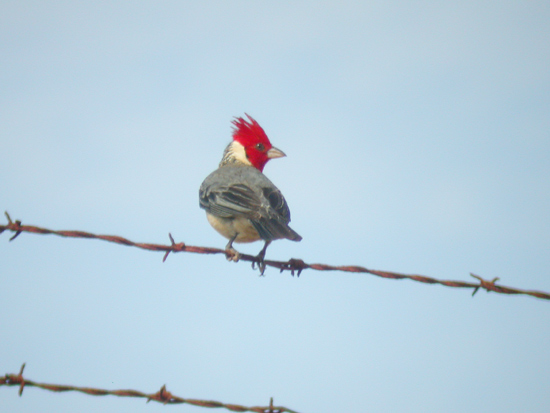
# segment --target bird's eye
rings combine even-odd
[[[259,144],[256,144],[256,149],[258,149],[258,150],[263,152],[265,150],[265,146],[261,143],[257,143]]]

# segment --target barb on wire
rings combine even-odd
[[[287,261],[279,261],[265,260],[266,265],[279,269],[281,273],[285,271],[290,271],[292,275],[300,276],[303,270],[308,269],[319,271],[336,271],[358,273],[366,273],[388,279],[405,279],[428,284],[437,284],[454,288],[468,288],[473,290],[473,296],[480,289],[501,294],[516,295],[523,294],[543,299],[550,300],[550,293],[528,290],[496,285],[497,277],[490,281],[483,279],[477,275],[469,274],[480,282],[479,283],[448,280],[442,280],[420,275],[409,275],[400,273],[370,269],[360,266],[335,266],[323,264],[307,264],[302,260],[293,258]],[[20,220],[13,222],[7,212],[5,214],[8,220],[8,225],[0,225],[0,234],[6,230],[16,233],[10,238],[10,242],[23,232],[39,234],[52,234],[64,237],[77,238],[92,238],[153,251],[160,251],[165,253],[163,258],[164,262],[170,253],[185,252],[204,254],[227,254],[225,250],[217,248],[195,246],[191,246],[184,243],[176,243],[170,233],[169,236],[171,244],[165,245],[134,242],[120,236],[108,235],[98,235],[86,232],[66,230],[57,231],[34,226],[22,225]],[[255,263],[256,257],[241,253],[240,260]]]
[[[299,413],[295,411],[285,407],[273,405],[273,397],[270,401],[270,405],[265,407],[261,406],[248,407],[234,404],[227,404],[215,401],[182,398],[174,395],[167,391],[164,384],[157,393],[149,394],[134,390],[108,390],[86,387],[40,383],[24,378],[23,373],[25,366],[24,362],[18,374],[7,374],[3,377],[0,377],[0,386],[19,386],[19,396],[21,396],[25,386],[31,387],[35,387],[54,392],[61,392],[74,391],[94,396],[114,395],[120,397],[125,397],[146,398],[147,402],[154,401],[165,404],[188,404],[208,408],[224,408],[230,411],[237,412],[276,413]]]

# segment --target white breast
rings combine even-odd
[[[214,229],[226,238],[231,239],[237,232],[238,235],[234,242],[243,243],[253,242],[261,239],[258,233],[252,224],[248,219],[242,217],[231,219],[217,217],[207,212],[206,214],[209,222]]]

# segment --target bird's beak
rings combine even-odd
[[[273,147],[267,151],[267,157],[270,159],[284,157],[286,156],[286,154],[280,150],[274,147]]]

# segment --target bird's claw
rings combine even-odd
[[[260,253],[255,257],[254,258],[252,262],[252,268],[255,269],[255,265],[257,264],[260,271],[260,276],[264,276],[264,272],[266,267],[266,264],[264,260],[265,256],[265,252],[264,254]]]
[[[241,257],[241,253],[238,252],[238,251],[231,247],[232,248],[226,248],[225,252],[226,256],[226,259],[229,261],[238,262]]]

